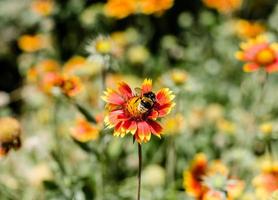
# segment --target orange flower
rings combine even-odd
[[[24,35],[20,37],[18,41],[18,45],[20,49],[26,52],[35,52],[42,49],[46,47],[46,38],[44,36],[40,35]]]
[[[81,91],[82,87],[81,81],[80,81],[79,77],[75,76],[63,76],[60,87],[63,93],[67,96],[72,97],[77,95]]]
[[[270,73],[278,71],[278,44],[274,43],[270,44],[266,39],[264,36],[259,36],[254,39],[251,39],[246,42],[241,44],[241,49],[243,50],[236,53],[236,57],[237,59],[242,61],[247,62],[243,67],[244,72],[252,72],[262,68],[266,70],[266,72]]]
[[[139,143],[146,142],[150,140],[152,134],[160,137],[162,133],[162,127],[156,120],[165,116],[171,111],[175,104],[173,102],[174,96],[171,91],[167,88],[160,89],[157,93],[152,93],[152,81],[148,79],[145,79],[142,85],[140,92],[137,91],[138,94],[134,94],[130,87],[125,82],[119,82],[117,90],[107,89],[104,96],[102,97],[107,103],[106,107],[108,111],[108,114],[105,119],[106,124],[111,128],[114,128],[114,135],[119,136],[124,136],[129,133],[131,133],[137,141]]]
[[[215,9],[219,12],[222,13],[229,13],[237,9],[241,6],[242,0],[203,0],[203,2],[207,7]]]
[[[140,4],[139,5],[142,13],[146,14],[161,13],[170,8],[173,6],[173,1],[175,0],[139,0],[140,2]]]
[[[137,8],[137,0],[110,0],[106,3],[105,8],[105,12],[107,16],[114,17],[120,19],[124,18],[131,14],[135,13]]]
[[[51,14],[52,13],[54,8],[54,4],[53,0],[34,0],[31,5],[31,7],[32,11],[41,16],[47,16]]]
[[[267,199],[271,193],[278,189],[278,164],[277,162],[275,163],[271,163],[263,167],[261,174],[255,177],[253,181],[253,185],[256,187],[256,191],[259,196],[260,199]]]
[[[16,119],[9,117],[3,117],[1,118],[0,119],[0,157],[2,157],[6,155],[12,148],[14,149],[18,149],[21,145],[20,134],[21,136],[21,128],[19,123]]]
[[[71,132],[71,136],[75,139],[81,142],[87,142],[89,141],[98,139],[99,135],[99,129],[95,126],[91,124],[91,123],[84,119],[78,119],[74,128],[72,128]]]
[[[253,22],[246,20],[241,20],[243,19],[239,20],[238,20],[235,25],[235,30],[239,37],[246,39],[250,38],[254,38],[263,33],[264,31],[265,33],[265,27],[261,24],[257,22]]]
[[[203,196],[207,190],[207,189],[202,183],[202,181],[207,172],[208,166],[208,162],[206,157],[204,154],[200,153],[201,154],[197,154],[194,158],[191,165],[188,170],[184,171],[184,179],[183,184],[185,189],[188,194],[196,198],[197,199],[202,199]]]

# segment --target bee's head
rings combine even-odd
[[[143,94],[143,96],[149,98],[154,102],[156,102],[156,96],[153,92],[150,92]]]

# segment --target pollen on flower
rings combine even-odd
[[[152,80],[148,79],[145,79],[142,85],[140,90],[140,94],[136,94],[136,92],[131,90],[131,88],[125,82],[120,82],[116,90],[110,89],[108,88],[104,93],[103,100],[107,102],[106,107],[107,111],[107,115],[105,119],[105,122],[107,126],[114,129],[114,135],[119,136],[124,136],[130,132],[139,143],[150,141],[151,134],[161,138],[162,130],[162,126],[157,121],[157,119],[166,116],[172,109],[175,104],[174,104],[173,100],[175,96],[173,94],[168,88],[164,88],[155,93],[152,92]]]

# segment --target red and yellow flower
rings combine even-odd
[[[196,198],[197,199],[202,199],[207,190],[207,189],[202,183],[202,181],[207,172],[208,166],[208,161],[205,155],[201,153],[199,154],[197,154],[192,162],[191,167],[190,165],[189,169],[184,171],[184,179],[183,184],[185,189],[188,194]]]
[[[64,75],[57,72],[51,72],[44,74],[44,75],[40,84],[41,86],[41,88],[45,93],[50,94],[52,93],[54,88],[60,89],[61,92],[65,95],[71,97],[76,96],[82,90],[83,86],[79,77],[73,75],[71,76]]]
[[[224,196],[226,199],[231,200],[238,198],[241,194],[245,185],[243,184],[245,183],[237,179],[232,179],[228,176],[229,172],[227,167],[219,160],[216,160],[210,163],[208,162],[207,157],[202,153],[198,153],[195,157],[192,162],[190,167],[184,171],[184,175],[183,184],[186,191],[190,196],[192,196],[198,200],[222,200]],[[226,193],[222,192],[226,190]]]
[[[40,83],[40,87],[44,93],[45,92],[47,94],[51,94],[53,89],[53,88],[58,87],[60,86],[62,82],[62,78],[60,74],[56,72],[49,72],[44,74],[43,73],[42,79]]]
[[[278,163],[276,162],[272,162],[274,163],[269,163],[264,166],[263,167],[261,174],[260,174],[254,178],[253,183],[256,189],[256,194],[261,200],[267,199],[270,197],[271,193],[278,189]]]
[[[82,91],[82,86],[83,86],[79,77],[77,76],[65,76],[65,74],[62,78],[61,84],[60,87],[63,93],[67,96],[71,97],[75,96]]]
[[[266,37],[262,36],[258,36],[257,38],[251,39],[246,42],[241,44],[241,48],[242,50],[236,53],[236,58],[241,61],[248,62],[243,66],[243,70],[246,72],[252,72],[262,68],[267,72],[270,73],[278,71],[278,44],[276,43],[271,43],[267,41]]]
[[[145,79],[142,85],[141,90],[141,94],[136,94],[131,90],[130,86],[123,82],[120,82],[116,90],[112,89],[109,89],[104,93],[103,100],[107,102],[106,106],[108,113],[105,118],[105,122],[110,128],[114,128],[114,135],[119,136],[124,136],[130,132],[139,143],[150,141],[151,135],[161,137],[163,127],[156,120],[165,116],[171,111],[175,104],[173,101],[174,97],[175,97],[169,89],[167,88],[160,89],[155,95],[156,99],[151,109],[144,113],[141,113],[136,105],[138,105],[137,101],[139,101],[142,96],[147,93],[152,92],[152,81],[149,79]]]

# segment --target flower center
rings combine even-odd
[[[271,49],[267,48],[263,50],[257,53],[259,54],[256,55],[256,59],[259,64],[263,65],[267,65],[273,63],[275,59],[275,55],[274,53]]]
[[[96,48],[97,52],[104,54],[109,53],[111,50],[111,43],[108,41],[102,40],[104,41],[98,41],[96,44]]]
[[[145,116],[144,115],[148,110],[140,105],[141,100],[140,97],[134,96],[136,97],[134,97],[129,100],[128,101],[126,105],[126,110],[130,116],[134,118],[135,119],[141,119]]]

